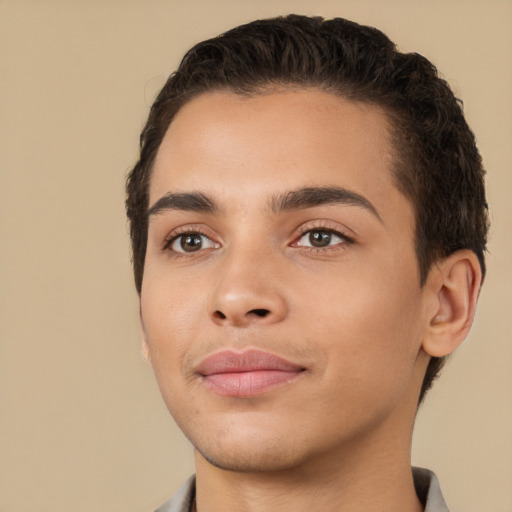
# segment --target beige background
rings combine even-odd
[[[449,365],[420,413],[415,435],[413,462],[436,470],[454,512],[512,512],[512,275],[511,271],[512,237],[512,1],[377,1],[334,0],[100,1],[0,0],[0,223],[0,508],[1,512],[146,512],[163,500],[192,472],[191,452],[161,402],[150,368],[140,359],[136,296],[132,284],[124,206],[123,177],[136,158],[138,135],[154,95],[185,50],[195,42],[253,18],[293,12],[347,17],[380,27],[405,50],[414,50],[432,58],[461,97],[486,163],[493,224],[487,277],[473,333]]]

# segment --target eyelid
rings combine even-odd
[[[210,240],[214,243],[218,245],[219,243],[212,234],[210,230],[199,224],[189,224],[180,226],[173,229],[165,238],[162,245],[162,250],[165,251],[169,250],[174,241],[181,236],[189,234],[196,234],[204,236]]]
[[[354,236],[347,234],[347,231],[353,232],[351,230],[331,221],[323,219],[317,219],[319,220],[309,221],[301,225],[297,230],[293,238],[293,242],[303,236],[310,231],[319,230],[329,231],[339,236],[344,239],[348,243],[355,243],[355,239]]]

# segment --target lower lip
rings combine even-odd
[[[260,370],[256,371],[251,371],[231,373],[221,373],[204,376],[204,383],[208,389],[220,395],[235,397],[249,397],[257,395],[276,387],[289,383],[296,379],[302,372],[273,370]]]

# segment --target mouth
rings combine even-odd
[[[248,350],[241,352],[226,350],[209,356],[201,362],[196,371],[201,377],[205,386],[211,391],[219,395],[244,398],[258,395],[276,387],[292,382],[304,372],[306,368],[269,353],[257,350]]]

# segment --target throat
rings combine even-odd
[[[356,467],[351,471],[341,472],[335,466],[331,472],[317,474],[313,477],[300,470],[277,471],[272,473],[247,473],[227,471],[213,466],[203,459],[203,463],[197,465],[196,493],[190,509],[194,512],[216,512],[220,510],[224,512],[309,512],[313,510],[322,510],[322,512],[351,512],[362,510],[366,512],[423,512],[423,506],[416,495],[410,465],[401,472],[391,466],[385,475],[370,471],[362,472]]]

